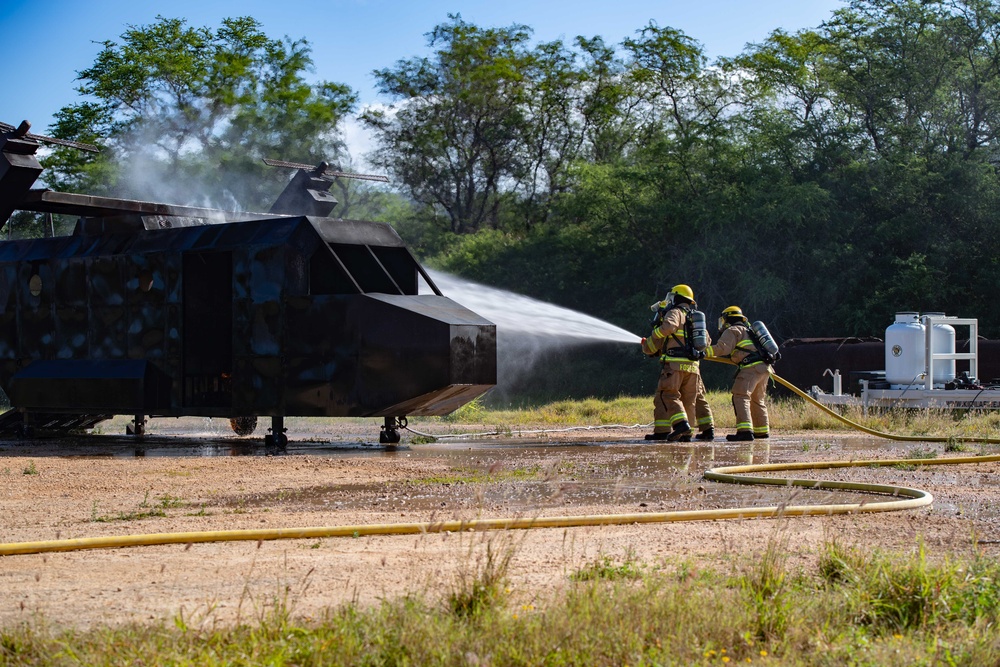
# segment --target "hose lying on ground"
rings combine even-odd
[[[1000,461],[1000,455],[938,459],[917,459],[834,461],[803,463],[762,464],[720,467],[706,471],[704,478],[721,482],[791,486],[815,489],[848,490],[889,496],[888,500],[843,504],[755,507],[646,513],[439,521],[416,523],[346,525],[341,526],[209,531],[131,535],[0,544],[0,556],[76,550],[205,542],[301,539],[474,531],[593,526],[710,520],[829,515],[893,511],[923,507],[932,504],[933,495],[920,489],[869,483],[748,476],[744,473],[797,470],[904,465],[941,465]]]
[[[932,494],[920,489],[869,483],[752,476],[745,473],[779,471],[903,465],[916,466],[980,463],[1000,461],[1000,455],[947,458],[802,462],[727,466],[710,469],[703,474],[706,479],[721,482],[853,491],[889,496],[890,500],[842,504],[758,507],[623,514],[437,521],[419,523],[371,524],[319,527],[231,530],[129,535],[0,544],[0,556],[77,550],[207,542],[273,540],[453,532],[635,524],[707,520],[760,518],[786,516],[810,516],[893,511],[923,507],[933,503]],[[842,417],[778,376],[773,378],[811,403],[845,423],[868,434],[893,440],[931,442],[976,442],[998,444],[1000,439],[963,437],[957,438],[894,435],[873,430]]]
[[[885,433],[861,425],[843,416],[819,402],[797,387],[777,375],[772,373],[771,377],[776,381],[792,391],[813,405],[842,422],[862,432],[878,437],[897,441],[918,442],[946,442],[969,443],[1000,444],[1000,438],[989,438],[958,436],[943,437],[939,436],[908,436]]]

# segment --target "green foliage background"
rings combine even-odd
[[[567,157],[567,144],[505,140],[488,170],[450,154],[430,127],[406,114],[371,122],[381,139],[380,165],[397,175],[414,202],[419,222],[400,228],[430,263],[470,278],[585,311],[637,332],[645,328],[645,306],[679,281],[693,285],[700,306],[711,315],[732,303],[765,322],[778,337],[881,335],[897,310],[936,311],[980,319],[981,332],[996,337],[1000,321],[991,305],[998,285],[996,132],[1000,127],[1000,15],[997,3],[854,0],[816,28],[790,35],[779,30],[736,57],[708,63],[697,41],[676,30],[650,23],[617,50],[580,37],[574,47],[528,44],[523,30],[483,30],[453,17],[429,38],[436,55],[375,72],[402,111],[476,120],[491,112],[540,136],[539,125],[579,138]],[[453,211],[445,197],[427,197],[427,180],[412,183],[403,144],[427,161],[441,159],[435,188],[489,201],[495,216]],[[536,89],[525,74],[559,48],[574,75],[565,88]],[[516,78],[521,99],[514,115],[454,85],[471,77],[479,90],[503,90]],[[554,98],[570,112],[556,118],[537,111]],[[538,167],[557,154],[565,159],[547,171]],[[480,149],[490,141],[479,136],[471,141]],[[507,67],[497,65],[498,42]],[[594,43],[607,50],[598,59]]]
[[[992,303],[1000,285],[1000,179],[997,172],[1000,125],[1000,5],[994,0],[848,0],[821,25],[792,34],[779,30],[735,56],[709,62],[696,38],[652,21],[620,44],[608,45],[599,35],[545,43],[533,42],[531,26],[480,27],[453,15],[428,34],[428,53],[373,72],[383,93],[395,101],[388,109],[364,109],[359,117],[379,142],[371,161],[394,179],[395,191],[344,190],[341,214],[391,221],[425,263],[472,279],[586,312],[642,335],[648,325],[648,305],[677,283],[689,283],[710,320],[727,305],[739,304],[752,319],[763,319],[776,337],[881,335],[897,310],[936,311],[979,319],[981,335],[1000,336],[1000,313]],[[340,140],[343,120],[357,102],[352,90],[336,83],[307,84],[303,73],[313,66],[306,41],[269,40],[251,18],[227,19],[219,29],[190,28],[181,20],[160,18],[150,26],[130,27],[118,41],[107,41],[93,66],[80,72],[80,100],[64,107],[50,131],[57,136],[100,143],[109,149],[95,161],[59,148],[48,160],[50,182],[68,189],[121,193],[123,165],[150,158],[179,180],[226,190],[247,208],[264,205],[281,180],[252,163],[268,153],[295,160],[349,159]],[[218,175],[229,169],[241,176],[234,187]]]

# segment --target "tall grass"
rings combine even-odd
[[[490,425],[501,424],[511,427],[519,427],[622,424],[629,425],[649,422],[652,418],[652,397],[620,397],[612,400],[592,398],[558,401],[533,407],[488,408],[478,399],[442,418],[435,418],[447,423],[476,424]]]
[[[447,416],[410,419],[415,423],[439,422],[481,427],[504,432],[514,432],[518,430],[584,426],[645,425],[652,421],[652,396],[646,397],[621,397],[611,400],[591,398],[558,401],[532,407],[488,408],[478,399]],[[995,411],[982,411],[923,409],[868,409],[867,414],[859,407],[843,407],[836,409],[843,417],[868,428],[888,433],[942,437],[1000,437],[1000,414]],[[769,422],[773,430],[798,431],[828,430],[848,432],[853,428],[798,397],[775,397],[768,401]],[[729,392],[711,391],[706,394],[717,428],[735,428],[735,418]]]
[[[485,550],[476,548],[475,544],[470,544],[466,560],[458,569],[454,584],[447,598],[447,608],[455,615],[465,618],[479,617],[494,609],[502,603],[506,590],[511,563],[517,549],[511,533],[493,533],[486,537]]]
[[[467,605],[452,605],[456,590],[444,592],[445,602],[431,593],[389,600],[370,608],[349,605],[329,610],[317,620],[297,620],[291,611],[294,601],[282,600],[258,618],[228,627],[210,622],[138,625],[80,630],[54,628],[37,621],[0,631],[0,665],[158,664],[267,665],[776,665],[1000,665],[1000,562],[977,555],[935,562],[924,551],[877,553],[830,543],[813,569],[791,569],[783,555],[784,537],[778,535],[759,553],[740,555],[732,566],[694,568],[688,563],[643,563],[638,577],[567,576],[560,591],[526,605],[507,595],[492,596],[471,614]],[[493,566],[481,561],[476,575],[465,581],[465,599],[475,599],[474,588],[502,581],[511,548],[495,544]]]
[[[779,530],[769,541],[762,554],[757,558],[750,560],[738,578],[739,583],[751,616],[754,637],[764,640],[783,636],[789,623],[790,599],[790,588],[787,581],[787,532],[780,530],[779,524]]]
[[[895,632],[925,629],[955,622],[969,627],[987,619],[995,619],[1000,611],[1000,580],[995,579],[1000,570],[996,561],[978,556],[963,562],[945,561],[933,564],[929,562],[924,546],[920,545],[915,553],[890,557],[884,554],[870,554],[832,544],[828,545],[820,564],[820,574],[831,590],[842,592],[839,598],[843,613],[860,625],[871,627],[878,632]]]

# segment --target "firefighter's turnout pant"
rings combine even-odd
[[[769,433],[769,428],[767,408],[765,403],[767,383],[771,373],[770,365],[760,362],[739,369],[735,377],[732,389],[732,400],[737,423],[737,430],[752,430],[755,435],[764,435]]]
[[[697,362],[664,363],[658,382],[657,393],[654,399],[654,433],[669,433],[677,423],[688,421],[685,404],[695,405],[701,381]]]
[[[706,395],[706,389],[699,373],[697,394],[693,402],[684,402],[689,421],[693,427],[696,423],[699,431],[702,432],[714,427],[714,419]]]

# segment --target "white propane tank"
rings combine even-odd
[[[885,372],[886,380],[892,389],[904,389],[909,386],[920,386],[921,376],[925,369],[925,350],[924,327],[920,322],[918,312],[896,312],[895,322],[886,329],[885,338]]]
[[[948,324],[939,322],[933,325],[932,353],[937,354],[954,354],[956,346],[956,333],[954,328]],[[956,376],[956,367],[955,360],[939,360],[934,363],[933,385],[943,385],[954,380]],[[946,316],[944,312],[926,312],[924,316],[937,318]]]

